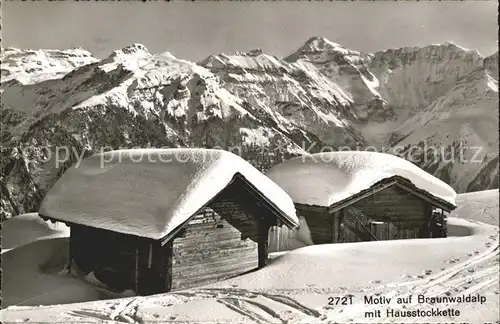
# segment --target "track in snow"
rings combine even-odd
[[[307,316],[319,319],[323,314],[312,308],[307,307],[289,296],[267,292],[253,291],[245,289],[231,288],[208,288],[206,289],[198,289],[186,292],[173,292],[172,294],[181,295],[187,297],[203,298],[216,300],[232,310],[245,316],[256,323],[268,324],[266,323],[287,323],[293,318]],[[279,311],[275,308],[284,309],[284,311]]]
[[[307,306],[294,299],[291,295],[311,294],[328,295],[334,292],[338,293],[340,289],[311,287],[306,289],[287,289],[251,290],[239,288],[202,288],[168,293],[178,303],[188,303],[195,300],[205,299],[217,301],[229,309],[245,317],[245,322],[251,322],[261,324],[273,323],[284,324],[300,323],[361,322],[366,323],[383,321],[385,318],[365,318],[365,312],[381,309],[381,305],[364,305],[362,295],[355,296],[356,304],[345,306],[326,306],[316,309]],[[478,293],[498,280],[498,267],[499,245],[494,236],[490,236],[487,250],[482,253],[472,254],[466,261],[450,260],[453,265],[440,271],[429,274],[419,279],[399,283],[383,285],[371,289],[369,294],[393,298],[393,302],[397,298],[420,294],[430,297],[457,294]],[[107,309],[81,309],[66,313],[72,318],[95,321],[111,321],[115,323],[148,323],[138,315],[138,311],[145,297],[138,297],[111,304]],[[396,310],[408,310],[417,306],[421,309],[432,305],[420,304],[401,305],[391,302],[390,308]],[[163,318],[158,320],[164,323],[193,323],[197,321],[185,321]],[[157,300],[159,305],[165,305],[164,296],[158,296],[152,299]],[[231,323],[231,321],[217,320],[217,323]],[[419,322],[426,319],[419,318],[415,320]],[[411,320],[406,317],[406,323]],[[165,306],[174,306],[172,303]],[[150,299],[147,304],[152,304]]]
[[[476,255],[463,262],[455,264],[451,267],[435,273],[424,278],[417,280],[377,287],[370,295],[377,295],[392,298],[393,302],[396,298],[403,298],[413,295],[423,294],[427,297],[433,297],[454,294],[452,293],[468,294],[476,293],[493,284],[498,281],[498,268],[499,244],[496,242],[481,254]],[[358,298],[359,303],[343,307],[336,307],[329,312],[325,314],[327,316],[320,319],[309,317],[305,317],[292,323],[325,323],[330,321],[342,323],[347,322],[377,323],[385,320],[382,318],[365,318],[365,312],[374,311],[386,306],[374,305],[365,305],[362,298]],[[412,304],[408,305],[391,303],[390,308],[396,310],[408,310],[417,306],[422,310],[427,304]],[[417,318],[414,322],[421,322],[427,319]]]
[[[260,324],[277,323],[288,323],[293,318],[301,318],[305,316],[317,318],[323,315],[318,311],[302,304],[289,296],[265,292],[256,292],[244,289],[230,288],[207,288],[205,289],[195,289],[187,291],[171,292],[170,295],[175,296],[182,297],[184,303],[194,300],[204,299],[217,301],[231,310],[245,316],[247,321]],[[78,318],[84,321],[94,322],[111,321],[114,323],[147,323],[148,321],[141,318],[138,314],[138,310],[142,302],[147,297],[137,297],[120,302],[111,303],[109,307],[102,309],[95,309],[85,308],[77,310],[73,310],[66,313],[71,319]],[[161,323],[191,323],[189,321],[161,319]],[[221,323],[225,321],[217,321],[217,323]]]
[[[68,312],[67,315],[80,318],[84,320],[90,320],[111,321],[115,323],[144,323],[141,318],[137,316],[137,314],[140,304],[140,297],[124,301],[111,304],[107,309],[93,309],[85,308]]]

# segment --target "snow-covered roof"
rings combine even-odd
[[[450,186],[405,159],[390,154],[362,151],[344,151],[340,152],[329,152],[306,155],[286,161],[273,167],[266,174],[290,195],[295,203],[311,205],[329,206],[342,201],[371,187],[382,180],[397,176],[407,179],[417,188],[436,198],[440,199],[454,206],[456,193]]]
[[[241,175],[249,182],[281,212],[288,222],[297,225],[298,221],[292,199],[279,186],[240,157],[227,151],[202,149],[135,149],[106,152],[92,156],[70,168],[55,184],[49,191],[43,201],[40,210],[41,215],[63,221],[156,239],[163,238],[188,219],[230,183],[236,174]]]

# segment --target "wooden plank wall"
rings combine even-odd
[[[389,222],[386,235],[387,239],[405,239],[425,237],[423,230],[428,221],[429,213],[429,203],[410,193],[396,186],[392,186],[371,196],[357,202],[349,207],[358,209],[372,221],[381,222]],[[343,242],[356,242],[361,240],[356,234],[346,229],[343,233]],[[343,209],[344,218],[344,222],[353,223],[354,219],[349,219],[349,215]]]
[[[225,199],[219,199],[197,215],[187,224],[184,236],[174,239],[173,244],[172,279],[172,289],[187,288],[212,282],[238,275],[258,267],[258,256],[259,222],[255,216],[246,212],[238,203]],[[220,214],[224,214],[223,218]]]
[[[269,245],[269,252],[273,252],[288,251],[292,248],[292,239],[294,236],[296,231],[289,228],[284,225],[280,226],[274,226],[269,229],[268,237]]]

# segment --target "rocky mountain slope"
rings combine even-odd
[[[381,76],[387,79],[380,91],[390,107],[403,112],[390,135],[387,144],[401,150],[423,168],[449,183],[459,192],[498,188],[498,72],[495,73],[495,63],[498,67],[498,53],[486,58],[475,51],[466,50],[450,43],[439,46],[435,45],[422,48],[407,48],[397,52],[390,51],[378,54],[378,63],[371,68],[381,70]],[[381,68],[380,61],[386,62],[386,66]]]
[[[288,156],[321,150],[344,149],[373,149],[401,154],[449,183],[458,191],[497,188],[498,178],[498,53],[486,58],[475,51],[467,50],[450,43],[419,48],[409,47],[367,54],[351,50],[320,37],[313,37],[294,53],[283,59],[269,55],[258,49],[243,53],[212,55],[197,64],[176,58],[167,52],[153,55],[143,46],[136,44],[114,52],[107,58],[99,61],[80,48],[66,51],[2,49],[2,107],[1,218],[36,210],[45,192],[64,170],[80,157],[100,150],[139,146],[170,147],[192,146],[217,147],[235,150],[256,165],[264,169]],[[422,150],[414,149],[427,146],[434,150],[424,156]],[[465,162],[461,154],[474,161]]]

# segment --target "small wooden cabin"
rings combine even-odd
[[[142,217],[136,212],[142,209],[144,218],[148,218],[148,210],[164,212],[168,215],[168,206],[149,208],[163,198],[155,201],[155,191],[143,186],[140,178],[133,179],[136,183],[129,187],[121,179],[137,172],[134,164],[116,163],[106,172],[96,172],[88,159],[83,161],[80,170],[73,169],[58,182],[44,200],[40,213],[41,218],[64,222],[71,227],[70,241],[69,272],[76,267],[84,274],[93,273],[95,277],[109,288],[117,291],[132,290],[141,295],[160,293],[172,290],[191,287],[236,276],[264,266],[268,258],[268,232],[270,227],[284,225],[292,229],[298,225],[295,214],[290,215],[289,209],[281,208],[284,202],[277,202],[263,192],[263,187],[253,183],[243,174],[234,170],[243,169],[247,175],[258,176],[249,164],[245,164],[231,153],[215,151],[216,158],[205,163],[223,165],[223,159],[228,157],[227,167],[215,170],[209,167],[204,172],[214,172],[207,177],[183,175],[180,171],[190,171],[184,165],[165,176],[158,172],[158,176],[165,186],[175,186],[177,194],[171,201],[176,204],[183,200],[186,204],[170,221],[157,223],[148,229],[148,233],[134,233],[135,222]],[[222,187],[214,177],[221,176],[218,172],[230,172],[229,181]],[[122,197],[127,208],[105,208],[107,203],[114,204],[117,197]],[[187,191],[203,187],[199,197],[186,200]],[[83,194],[77,197],[78,186],[86,189],[87,199]],[[159,166],[167,169],[179,163],[167,163]],[[282,189],[267,180],[273,191]],[[199,205],[193,213],[187,211],[195,203]],[[124,176],[117,178],[109,175],[115,171]],[[213,190],[209,198],[203,194],[204,190]],[[99,188],[97,184],[105,184],[106,189]],[[154,172],[148,169],[147,174],[154,176]],[[105,179],[97,182],[92,181],[100,177]],[[131,190],[141,188],[145,193]],[[143,205],[135,209],[135,202]],[[234,167],[239,163],[245,167]],[[76,204],[65,204],[69,200]],[[95,217],[99,210],[103,214]],[[152,217],[163,217],[157,213]],[[89,181],[86,176],[92,174]],[[120,190],[118,196],[113,193]]]
[[[398,176],[394,176],[383,180],[369,188],[358,193],[346,199],[328,206],[310,205],[295,203],[297,214],[305,218],[310,229],[312,241],[316,244],[368,241],[421,238],[446,237],[446,217],[455,206],[424,191],[417,188],[408,180]]]
[[[357,183],[353,186],[356,181],[363,183],[366,177],[356,175],[352,170],[356,167],[356,156],[362,161],[359,165],[376,169],[379,162],[381,172],[390,173],[390,165],[394,163],[397,171],[407,167],[406,174],[416,174],[420,177],[419,184],[425,184],[428,179],[433,185],[440,186],[442,191],[451,195],[455,194],[453,190],[439,180],[426,173],[408,162],[388,154],[369,152],[352,152],[354,158],[348,156],[349,152],[335,152],[327,163],[312,163],[306,160],[303,164],[299,162],[301,158],[294,159],[277,166],[270,171],[270,178],[289,193],[294,201],[297,215],[305,218],[314,244],[420,238],[447,237],[446,218],[449,212],[456,208],[454,204],[416,185],[407,178],[397,175],[385,177],[370,186],[345,197],[326,204],[329,196],[344,196],[342,191],[360,187]],[[277,240],[272,233],[279,233],[283,236],[290,236],[287,229],[271,228],[270,240],[274,244]],[[275,251],[284,249],[272,244],[270,248]],[[345,183],[345,188],[341,185],[329,185],[335,182]],[[380,158],[383,154],[387,162]]]

